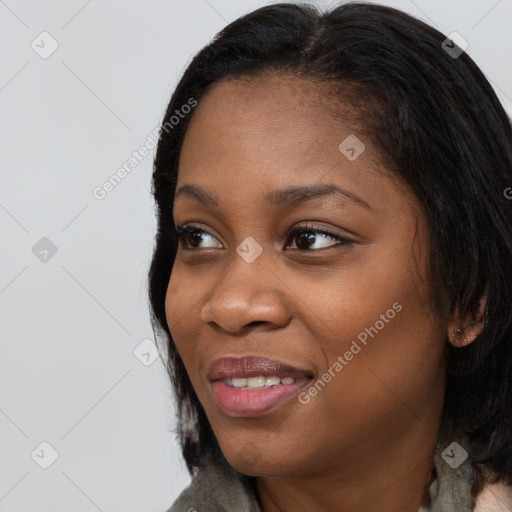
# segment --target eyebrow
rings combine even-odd
[[[316,185],[306,185],[282,189],[270,192],[265,195],[264,199],[267,204],[274,206],[293,206],[298,203],[326,196],[334,196],[345,202],[359,205],[371,210],[371,206],[364,200],[356,195],[334,184],[318,184]],[[176,192],[174,200],[176,200],[179,196],[184,195],[194,198],[207,206],[219,206],[218,196],[192,184],[185,184]]]

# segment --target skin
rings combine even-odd
[[[327,89],[296,78],[273,75],[216,84],[195,108],[180,155],[178,188],[190,183],[218,196],[219,206],[205,205],[190,194],[181,194],[174,203],[175,225],[195,224],[205,231],[199,241],[188,238],[189,250],[180,242],[166,297],[168,326],[226,459],[241,473],[258,476],[258,491],[264,512],[309,510],[347,512],[417,512],[427,488],[437,440],[445,385],[442,351],[452,324],[433,315],[428,288],[427,269],[430,244],[425,219],[417,202],[395,175],[384,168],[372,146],[346,104],[337,120],[326,102]],[[353,358],[306,406],[293,399],[281,407],[256,417],[237,418],[226,415],[216,404],[207,375],[209,366],[216,358],[261,355],[311,370],[316,382],[344,354],[361,332],[373,325],[397,302],[403,307]],[[361,198],[367,205],[328,195],[286,206],[269,206],[263,198],[267,192],[299,185],[334,184]],[[289,229],[307,223],[353,241],[349,246],[314,231],[309,246],[298,237],[288,238]],[[337,147],[349,134],[359,134],[367,149],[354,161],[349,161]],[[235,250],[250,235],[262,247],[262,254],[249,265]]]

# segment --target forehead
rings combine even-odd
[[[206,162],[209,168],[223,160],[258,161],[261,168],[271,168],[283,170],[300,162],[311,165],[323,156],[331,157],[333,164],[341,160],[339,145],[346,137],[356,132],[365,144],[365,154],[358,164],[370,162],[373,150],[367,136],[363,135],[364,127],[356,121],[357,113],[347,104],[334,98],[327,85],[314,83],[294,77],[279,75],[271,75],[232,80],[215,84],[200,101],[193,114],[185,136],[180,156],[179,170],[181,175],[203,168]]]
[[[225,81],[214,85],[201,100],[196,108],[187,131],[187,136],[192,131],[196,135],[205,135],[204,130],[216,129],[210,134],[210,138],[235,131],[241,137],[248,133],[256,140],[263,130],[269,140],[274,136],[280,136],[276,143],[281,140],[306,142],[315,140],[327,142],[330,135],[335,141],[345,129],[361,131],[362,126],[355,127],[357,114],[351,107],[347,91],[347,101],[343,101],[343,96],[338,99],[333,93],[333,88],[326,84],[317,83],[292,76],[271,74],[246,77]],[[301,147],[295,147],[298,152]]]
[[[221,82],[208,91],[196,107],[187,130],[180,155],[177,190],[185,184],[193,184],[209,190],[219,197],[222,203],[243,206],[245,201],[254,200],[263,205],[270,191],[301,185],[335,184],[361,198],[370,197],[374,205],[396,199],[398,180],[391,172],[383,167],[362,123],[358,121],[358,114],[350,104],[344,103],[343,98],[333,99],[332,88],[325,84],[314,83],[294,77],[278,75],[252,77]],[[356,160],[350,160],[340,149],[340,144],[355,136],[365,148]]]

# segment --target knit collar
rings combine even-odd
[[[470,512],[474,510],[475,503],[472,498],[470,489],[473,476],[473,471],[468,454],[470,450],[468,436],[460,436],[455,440],[446,435],[441,433],[437,445],[434,460],[436,476],[428,488],[425,503],[417,512]]]
[[[262,512],[254,494],[244,482],[243,478],[225,459],[220,462],[210,461],[200,468],[189,487],[184,490],[173,505],[167,512],[180,512],[191,509],[203,512]],[[466,454],[470,451],[467,437],[461,436],[455,441],[440,435],[437,445],[434,460],[434,478],[427,491],[424,504],[417,512],[471,512],[475,505],[471,497],[470,486],[473,473],[469,458]]]

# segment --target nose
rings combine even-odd
[[[233,259],[226,266],[212,290],[210,297],[201,310],[201,321],[208,324],[215,324],[226,332],[233,334],[240,334],[246,332],[249,328],[259,326],[263,329],[270,330],[287,325],[291,319],[291,313],[285,296],[286,286],[276,273],[265,265],[261,256],[252,263],[248,263],[236,254]]]

